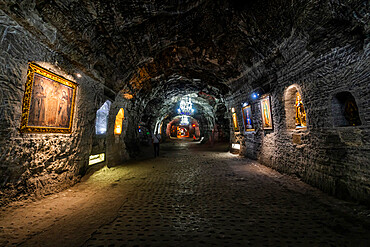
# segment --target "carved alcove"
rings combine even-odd
[[[285,94],[285,105],[286,121],[286,125],[287,129],[291,130],[300,129],[306,129],[307,127],[307,120],[305,108],[302,98],[302,93],[301,95],[300,89],[298,85],[292,85],[286,89]]]
[[[362,124],[360,119],[358,107],[356,101],[354,97],[351,93],[347,91],[343,91],[335,94],[332,99],[332,107],[333,123],[334,127],[351,126],[358,126]]]
[[[114,130],[114,134],[116,135],[120,135],[122,132],[123,123],[124,115],[124,110],[125,109],[121,108],[120,109],[116,116]]]
[[[97,112],[96,115],[96,123],[95,125],[96,135],[102,135],[106,134],[107,129],[108,125],[108,120],[109,110],[112,103],[108,100],[107,100]]]

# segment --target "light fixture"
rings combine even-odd
[[[181,118],[180,125],[189,125],[189,121],[188,116],[186,116],[182,115]]]
[[[102,154],[90,155],[89,158],[89,165],[91,165],[99,163],[104,161],[105,159],[105,153],[100,153]]]
[[[245,107],[249,104],[245,102],[245,103],[242,104],[243,107]]]
[[[240,144],[234,143],[232,143],[232,149],[235,149],[240,150]]]
[[[120,135],[122,131],[122,127],[121,126],[117,126],[114,130],[114,134],[119,135]]]
[[[253,93],[252,93],[251,97],[252,95],[252,99],[257,99],[259,96],[259,94],[255,92]]]
[[[124,116],[124,112],[123,108],[121,108],[116,116],[114,131],[115,136],[116,135],[120,135],[122,132],[122,128]]]
[[[79,78],[81,78],[83,76],[79,73],[78,73],[75,75]]]
[[[231,108],[232,113],[236,112],[235,111],[235,108],[233,108],[235,107]]]
[[[190,115],[194,113],[194,108],[193,110],[192,105],[191,98],[186,97],[185,99],[180,101],[180,108],[178,109],[177,110],[179,114],[188,115]]]

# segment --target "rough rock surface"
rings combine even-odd
[[[0,204],[4,203],[13,198],[25,197],[30,195],[40,196],[67,188],[77,182],[81,174],[84,174],[88,167],[88,161],[92,146],[92,140],[95,134],[95,113],[102,103],[102,98],[104,87],[101,83],[85,75],[80,71],[73,69],[67,64],[63,69],[59,68],[66,62],[62,57],[41,43],[26,30],[1,12],[0,24],[1,40],[1,60],[0,64],[1,84],[0,94],[2,102],[0,106],[0,136],[0,185],[2,189]],[[41,66],[78,83],[73,129],[72,134],[21,134],[19,131],[21,118],[22,102],[27,73],[28,61],[34,61]],[[82,73],[82,78],[76,78],[75,73]],[[69,75],[64,71],[71,69]]]
[[[354,246],[367,246],[369,239],[369,210],[364,207],[336,199],[296,179],[279,173],[252,160],[238,157],[227,152],[227,145],[216,145],[214,149],[209,149],[194,143],[166,143],[161,146],[161,157],[132,161],[126,165],[109,168],[105,167],[70,189],[35,202],[16,203],[0,211],[0,245],[33,246],[180,246]]]
[[[7,160],[1,164],[1,186],[14,186],[10,191],[25,190],[27,181],[36,174],[31,187],[40,179],[41,187],[46,188],[54,182],[47,176],[53,175],[61,186],[74,183],[78,174],[84,174],[88,167],[88,155],[106,152],[109,165],[114,165],[139,153],[140,144],[139,124],[151,132],[159,121],[165,125],[173,120],[179,98],[190,94],[198,111],[194,116],[200,124],[201,135],[212,140],[215,133],[229,133],[230,108],[235,107],[241,125],[240,105],[247,101],[252,104],[255,132],[236,134],[231,132],[231,140],[242,144],[241,154],[255,159],[278,170],[298,175],[308,182],[326,191],[344,198],[351,198],[369,203],[370,186],[369,177],[369,79],[369,2],[361,0],[339,1],[325,0],[295,1],[289,0],[231,1],[213,0],[182,1],[164,0],[149,1],[117,0],[113,1],[97,0],[17,1],[1,1],[1,72],[0,107],[1,145],[0,161]],[[80,84],[73,132],[70,136],[54,135],[33,135],[19,136],[18,131],[27,60],[39,61],[56,68],[56,72],[70,76],[79,73],[84,77],[75,80]],[[287,125],[285,103],[285,90],[294,83],[300,90],[306,110],[308,125],[306,130],[290,130]],[[342,92],[350,93],[357,102],[361,125],[340,127],[335,122],[338,106],[333,104],[335,95]],[[249,96],[255,91],[272,95],[273,130],[262,130],[258,101],[252,101]],[[107,135],[94,136],[95,111],[108,99],[113,102],[109,118]],[[121,107],[125,109],[124,132],[118,137],[113,135],[115,115]],[[45,173],[46,166],[53,169]]]
[[[243,129],[243,122],[241,112],[241,106],[244,102],[248,102],[252,105],[253,119],[256,131],[236,134],[235,141],[241,144],[242,148],[241,153],[248,157],[256,159],[263,163],[280,171],[297,175],[307,182],[320,188],[325,191],[346,199],[352,198],[369,203],[370,187],[369,175],[370,155],[370,136],[368,115],[370,111],[368,96],[370,94],[369,81],[370,48],[368,39],[359,51],[354,45],[348,44],[344,47],[333,49],[319,56],[314,52],[309,50],[309,39],[303,37],[299,38],[293,33],[291,37],[285,40],[279,47],[279,51],[282,61],[278,68],[267,66],[268,61],[257,66],[247,75],[238,81],[240,87],[232,90],[237,96],[229,97],[228,107],[235,107],[241,129]],[[287,88],[294,84],[300,90],[307,115],[308,128],[303,130],[288,129],[285,104]],[[355,126],[337,127],[333,101],[335,95],[340,92],[349,92],[354,96],[360,113],[361,125]],[[261,108],[258,100],[254,100],[250,97],[255,90],[270,94],[272,99],[271,104],[274,130],[261,130]],[[249,88],[249,83],[257,85],[261,80],[266,87],[270,87],[269,91],[265,91],[261,87]],[[316,44],[318,49],[323,44]]]

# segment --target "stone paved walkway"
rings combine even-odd
[[[69,190],[38,201],[3,209],[0,220],[0,242],[7,246],[247,246],[370,246],[369,214],[366,208],[332,198],[294,178],[281,174],[250,160],[244,159],[229,153],[200,147],[195,144],[186,142],[178,143],[172,142],[162,145],[161,158],[135,161],[120,167],[102,169]]]

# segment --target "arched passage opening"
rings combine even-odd
[[[176,139],[189,138],[196,140],[200,138],[201,134],[200,133],[200,128],[199,123],[195,118],[187,116],[186,117],[182,116],[176,116],[175,118],[170,121],[167,125],[166,130],[166,136],[170,138]],[[184,119],[187,118],[187,120]]]
[[[342,92],[340,92],[334,95],[332,101],[332,106],[333,122],[334,126],[357,126],[361,125],[361,120],[359,116],[359,112],[358,107],[356,101],[354,97],[350,92],[346,91]]]
[[[108,119],[110,107],[112,103],[110,102],[112,101],[107,100],[101,107],[97,112],[96,115],[95,129],[96,135],[102,135],[106,134],[108,126]]]
[[[116,116],[114,130],[114,134],[119,135],[122,133],[122,127],[124,116],[124,111],[122,107],[117,114]]]

